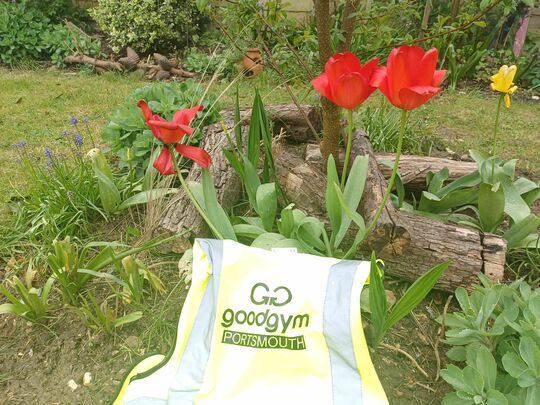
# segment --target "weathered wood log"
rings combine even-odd
[[[476,170],[478,166],[473,162],[452,160],[446,158],[409,155],[402,155],[399,164],[399,172],[403,182],[407,189],[414,191],[419,191],[426,190],[426,179],[429,172],[435,173],[446,167],[449,169],[449,176],[446,182],[450,182],[459,178]],[[387,180],[390,176],[393,169],[385,163],[393,164],[395,158],[395,154],[385,153],[375,153],[374,155],[379,165],[380,170]],[[306,160],[316,162],[322,159],[319,152],[319,146],[314,144],[308,144],[306,147]],[[340,153],[340,161],[343,162],[344,153]]]
[[[364,254],[374,250],[380,258],[386,262],[388,274],[395,275],[407,280],[414,281],[432,267],[447,260],[451,260],[450,266],[438,283],[437,287],[451,292],[458,286],[468,286],[477,280],[475,275],[481,272],[495,280],[503,279],[506,243],[503,239],[495,235],[481,233],[476,230],[396,210],[388,201],[373,233],[362,246]],[[276,160],[283,188],[298,207],[319,218],[324,212],[325,177],[321,158],[317,161],[313,155],[315,149],[311,148],[310,160],[306,162],[306,155],[297,150],[291,151],[284,149],[282,154]],[[355,133],[353,145],[353,155],[370,155],[369,169],[363,197],[359,209],[367,224],[371,222],[382,199],[387,183],[380,169],[368,139],[360,133]]]
[[[450,182],[458,178],[477,170],[477,166],[475,162],[460,161],[436,157],[428,157],[409,155],[402,155],[399,164],[399,172],[402,178],[404,185],[409,189],[415,191],[426,190],[426,177],[429,172],[435,173],[446,167],[449,169],[449,176],[447,182]],[[391,174],[391,167],[380,163],[385,161],[394,163],[395,154],[380,154],[378,153],[374,155],[379,163],[379,168],[387,180]]]
[[[295,143],[305,143],[316,138],[314,132],[319,133],[322,128],[321,111],[319,107],[308,105],[299,105],[300,109],[294,104],[282,104],[280,105],[270,105],[265,107],[269,120],[271,120],[273,125],[273,131],[275,135],[283,133],[288,142]],[[240,114],[240,119],[243,124],[249,124],[251,117],[251,109],[241,109]],[[234,111],[230,110],[225,110],[221,113],[224,118],[233,120],[234,115]]]
[[[179,67],[173,66],[172,62],[162,55],[156,54],[160,56],[158,65],[141,62],[133,54],[133,52],[127,52],[129,56],[118,59],[118,62],[102,60],[83,55],[74,55],[65,57],[64,60],[67,63],[89,64],[95,67],[97,71],[101,72],[110,70],[119,71],[125,71],[140,70],[148,74],[152,78],[160,80],[168,79],[172,76],[187,78],[193,78],[197,74],[185,70]],[[164,65],[168,69],[163,69]],[[163,61],[166,59],[168,62]]]
[[[220,123],[205,128],[205,136],[199,146],[209,152],[212,157],[213,162],[210,170],[214,177],[218,199],[224,207],[231,207],[241,198],[242,192],[241,183],[222,151],[223,147],[228,147],[227,138]],[[267,110],[270,120],[274,123],[273,130],[274,135],[283,134],[286,139],[298,140],[301,135],[307,137],[308,127],[299,117],[305,114],[313,120],[312,124],[317,132],[321,130],[318,107],[302,105],[303,113],[290,111],[297,109],[293,104],[284,106],[268,106]],[[177,232],[187,229],[191,229],[193,235],[207,234],[207,227],[194,208],[186,195],[181,190],[173,199],[161,221],[160,226],[164,231]],[[245,143],[247,138],[250,115],[250,110],[241,110],[241,124]],[[234,133],[234,120],[232,111],[223,111],[224,124],[230,134]],[[188,181],[198,181],[200,177],[200,169],[194,165],[187,178]],[[172,248],[178,251],[185,249],[185,239],[175,243]],[[284,134],[280,131],[284,129]]]

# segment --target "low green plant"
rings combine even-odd
[[[85,33],[79,28],[71,23],[67,23],[67,25],[57,25],[52,30],[44,32],[42,36],[43,45],[45,50],[53,64],[59,67],[66,67],[64,60],[66,56],[75,55],[86,55],[92,57],[97,57],[101,52],[101,41],[90,36]]]
[[[133,0],[129,1],[121,0],[98,0],[96,6],[89,11],[91,15],[107,35],[112,48],[117,52],[122,48],[129,46],[140,52],[159,51],[167,52],[176,50],[190,43],[190,38],[201,31],[201,26],[204,22],[204,18],[196,9],[191,0]]]
[[[380,107],[367,106],[361,109],[358,115],[360,120],[360,126],[365,130],[369,137],[370,142],[376,151],[389,152],[395,152],[400,128],[400,112],[393,108],[388,108],[386,98],[382,97]],[[403,149],[404,151],[412,154],[425,155],[431,151],[434,141],[425,136],[425,126],[420,119],[410,120],[404,136]]]
[[[371,347],[377,348],[387,331],[416,308],[433,288],[439,279],[449,266],[449,262],[442,263],[434,267],[425,273],[412,284],[398,301],[393,306],[389,306],[383,282],[383,272],[380,265],[374,253],[372,253],[370,267],[370,272],[369,285],[366,290],[368,301],[364,309],[370,313],[369,319],[372,327],[368,329],[367,339]]]
[[[0,292],[10,303],[0,304],[0,314],[13,314],[35,323],[43,323],[46,319],[50,311],[56,308],[56,305],[49,302],[49,296],[55,280],[52,276],[47,280],[42,288],[34,288],[32,284],[33,273],[31,264],[26,272],[24,284],[17,276],[14,276],[0,285]]]
[[[515,168],[517,160],[504,161],[494,156],[489,156],[477,151],[470,151],[470,155],[477,163],[479,169],[449,183],[445,184],[449,174],[448,168],[443,168],[439,172],[430,174],[427,178],[427,191],[423,191],[417,204],[402,204],[402,209],[437,218],[448,220],[473,227],[483,232],[500,232],[510,248],[536,248],[538,244],[538,236],[535,232],[540,225],[540,218],[531,212],[531,205],[540,198],[540,185],[524,177],[515,178]],[[508,220],[509,226],[503,232],[502,225],[504,220]]]
[[[100,273],[106,268],[131,255],[154,248],[178,238],[180,234],[165,238],[157,238],[133,248],[115,242],[90,242],[80,247],[68,237],[63,240],[54,240],[53,245],[54,252],[47,257],[47,263],[57,281],[58,287],[61,291],[64,303],[77,306],[79,303],[80,291],[92,277],[101,277]],[[122,250],[115,251],[118,247]]]
[[[473,292],[469,294],[462,287],[456,290],[455,295],[461,310],[447,315],[444,321],[447,328],[445,342],[453,347],[446,353],[450,359],[464,364],[463,368],[451,364],[441,372],[442,377],[456,390],[446,396],[443,404],[523,404],[532,405],[540,402],[540,290],[534,289],[524,280],[518,280],[508,285],[492,283],[487,277],[479,274],[481,284],[473,286]]]
[[[15,221],[14,228],[27,239],[31,241],[48,241],[70,235],[84,238],[91,233],[91,225],[98,218],[107,218],[101,207],[97,182],[93,182],[93,172],[90,162],[83,158],[84,149],[67,135],[60,138],[62,143],[55,151],[50,147],[46,147],[38,153],[28,147],[23,140],[13,146],[18,155],[20,171],[28,177],[28,187],[23,191],[19,191],[21,198],[12,205]],[[75,139],[83,139],[79,134]]]
[[[203,85],[191,80],[182,82],[162,83],[154,83],[136,90],[117,107],[103,133],[103,138],[107,143],[112,152],[116,153],[119,159],[120,168],[131,168],[135,170],[137,178],[142,177],[146,171],[152,156],[152,152],[155,148],[155,138],[147,126],[141,111],[137,106],[138,100],[145,100],[153,112],[160,115],[167,120],[171,120],[174,113],[179,110],[200,104],[204,106],[204,113],[194,120],[191,126],[196,129],[193,135],[192,144],[197,144],[203,135],[202,127],[217,122],[219,118],[219,106],[216,102],[216,97],[209,92],[205,92]],[[130,150],[131,158],[127,157]]]
[[[51,24],[51,20],[37,8],[26,2],[17,3],[9,2],[0,2],[0,62],[9,65],[13,65],[23,60],[29,59],[36,60],[51,60],[56,66],[64,66],[63,58],[68,55],[83,53],[92,56],[97,56],[101,49],[101,43],[85,34],[71,23],[67,26],[59,24]]]
[[[176,193],[178,189],[168,188],[152,188],[152,178],[154,171],[150,166],[143,179],[134,179],[132,167],[127,173],[123,173],[115,178],[111,167],[106,158],[99,149],[95,148],[88,152],[88,156],[91,160],[92,164],[92,168],[97,179],[101,204],[104,210],[108,214],[117,213],[133,206],[145,204],[165,196],[169,194]]]
[[[108,298],[104,299],[102,303],[98,303],[94,296],[88,292],[85,297],[81,297],[82,303],[79,309],[77,307],[77,312],[81,314],[87,326],[91,329],[101,331],[109,335],[113,335],[117,328],[129,323],[135,322],[143,317],[142,311],[135,311],[125,315],[118,317],[118,306],[115,308],[111,308],[108,303]]]

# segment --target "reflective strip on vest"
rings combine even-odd
[[[360,310],[360,295],[369,273],[369,262],[349,261],[292,253],[277,253],[245,246],[232,241],[197,239],[194,245],[192,283],[180,317],[174,350],[167,357],[158,355],[147,358],[132,369],[126,378],[114,404],[141,405],[190,405],[293,404],[380,405],[389,404],[372,364],[362,328]]]

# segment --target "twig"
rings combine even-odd
[[[417,381],[415,381],[414,384],[426,389],[427,390],[428,390],[435,393],[436,391],[432,388],[428,386]]]
[[[443,310],[441,326],[438,337],[435,343],[435,353],[437,361],[437,369],[435,381],[438,381],[440,377],[441,366],[441,362],[440,357],[438,351],[439,342],[441,341],[444,336],[445,328],[445,320],[448,309],[451,301],[453,297],[453,295],[449,295],[447,299]]]
[[[418,370],[427,378],[429,378],[429,374],[423,369],[411,355],[405,351],[397,347],[383,343],[379,344],[381,346],[388,349],[396,351],[402,354],[409,359]]]

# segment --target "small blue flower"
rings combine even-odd
[[[78,121],[76,117],[74,116],[73,115],[70,119],[70,121],[73,126],[77,125]]]
[[[64,135],[62,136],[66,136],[65,137],[69,135],[71,133],[66,129],[65,129],[62,134]]]
[[[83,143],[83,139],[81,135],[79,134],[75,134],[73,138],[75,144],[78,148],[82,147]]]
[[[46,163],[46,167],[49,169],[52,169],[54,165],[53,160],[49,158]]]
[[[14,149],[24,149],[27,145],[25,141],[23,140],[22,140],[17,143],[13,144],[11,147]]]
[[[53,155],[53,154],[50,148],[49,147],[45,147],[44,149],[44,153],[46,157],[50,160],[52,159]]]

